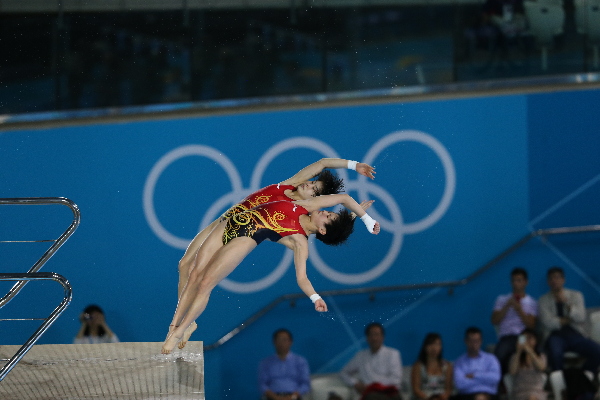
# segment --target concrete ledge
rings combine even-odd
[[[13,369],[0,384],[0,399],[7,400],[78,399],[84,400],[101,399],[111,400],[190,399],[205,400],[203,342],[189,342],[183,350],[178,350],[167,356],[159,354],[162,343],[144,342],[131,343],[68,345],[35,345]],[[0,358],[5,359],[10,358],[21,346],[0,346]]]

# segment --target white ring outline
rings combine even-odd
[[[372,208],[370,212],[380,223],[383,230],[394,232],[394,239],[386,256],[377,266],[365,272],[354,274],[341,273],[329,267],[320,257],[312,241],[309,242],[311,263],[325,276],[338,283],[353,284],[365,283],[374,279],[386,272],[400,252],[404,233],[414,233],[427,229],[438,221],[448,209],[454,195],[456,178],[453,162],[445,147],[436,139],[422,132],[413,130],[402,130],[385,136],[374,144],[364,158],[364,162],[370,164],[384,148],[396,142],[410,140],[424,144],[432,149],[440,159],[444,167],[446,183],[442,199],[434,211],[420,221],[404,225],[400,209],[388,192],[379,186],[367,181],[366,177],[359,175],[357,180],[349,181],[346,170],[339,171],[348,191],[357,190],[361,200],[366,199],[366,193],[373,192],[388,204],[394,223],[384,218]],[[172,247],[186,249],[190,241],[173,235],[164,228],[156,216],[153,203],[155,185],[162,172],[173,162],[182,157],[193,155],[207,156],[221,165],[228,174],[233,187],[233,191],[223,196],[208,209],[202,221],[201,226],[212,222],[211,214],[216,214],[226,206],[234,204],[238,199],[259,188],[260,181],[269,163],[283,152],[291,149],[300,148],[312,149],[334,158],[339,158],[335,150],[320,140],[308,137],[297,137],[284,140],[269,149],[261,158],[255,167],[251,181],[251,189],[243,189],[238,171],[231,161],[221,153],[209,147],[200,145],[188,145],[177,148],[164,155],[153,167],[146,181],[143,198],[144,212],[149,224],[156,235]],[[287,270],[293,258],[291,251],[287,250],[278,266],[267,276],[256,281],[241,283],[225,279],[220,283],[225,289],[239,293],[248,293],[262,290],[276,282]],[[372,190],[365,190],[368,185]]]
[[[394,236],[388,252],[384,258],[374,267],[366,271],[359,273],[343,273],[330,268],[321,258],[313,241],[309,241],[309,257],[312,263],[319,272],[331,280],[335,282],[348,285],[365,283],[373,280],[379,277],[390,268],[397,257],[401,249],[404,235],[397,230],[392,230]],[[366,184],[371,187],[370,193],[373,193],[387,205],[394,220],[398,222],[399,226],[402,226],[402,216],[399,208],[397,204],[389,193],[379,186],[367,181]],[[362,229],[362,222],[355,221],[355,229]]]
[[[179,159],[190,156],[205,156],[221,165],[229,177],[234,192],[242,192],[242,182],[236,167],[226,156],[211,147],[200,145],[185,145],[172,150],[161,157],[151,170],[146,180],[143,191],[143,205],[144,213],[148,223],[155,234],[166,243],[176,248],[182,249],[186,249],[190,241],[189,239],[184,239],[172,234],[163,227],[156,214],[153,201],[156,184],[161,174],[170,164]]]
[[[435,152],[439,158],[444,169],[445,177],[445,186],[442,198],[434,210],[421,220],[403,225],[402,233],[407,234],[411,234],[420,232],[427,229],[437,222],[445,214],[451,203],[455,192],[456,184],[456,174],[454,164],[449,153],[443,145],[435,138],[423,132],[415,130],[402,130],[391,133],[382,138],[371,147],[365,156],[365,163],[372,165],[373,162],[382,150],[392,144],[403,141],[414,141],[425,145]],[[368,212],[383,226],[389,227],[389,222],[374,209]],[[359,200],[364,201],[367,197],[362,185],[358,185]],[[366,177],[360,175],[357,180],[361,183],[365,181]]]
[[[280,142],[269,148],[265,154],[261,158],[256,165],[252,175],[250,188],[256,190],[261,187],[261,180],[268,166],[273,160],[275,158],[286,151],[299,148],[304,148],[316,151],[329,158],[340,158],[336,151],[326,143],[314,138],[306,137],[294,137]],[[347,171],[343,169],[338,170],[342,178],[345,182],[348,178]]]

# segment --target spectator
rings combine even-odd
[[[364,329],[369,348],[358,352],[341,371],[341,377],[347,384],[352,386],[361,396],[361,400],[387,400],[391,399],[400,400],[399,390],[401,385],[402,371],[401,356],[399,351],[384,345],[385,330],[382,324],[373,321]]]
[[[562,370],[564,365],[564,352],[573,351],[587,358],[582,368],[596,373],[600,362],[600,345],[584,335],[584,325],[586,318],[586,311],[583,296],[581,292],[564,288],[565,278],[563,269],[555,266],[549,269],[547,273],[547,281],[550,291],[541,297],[539,301],[540,317],[540,326],[545,340],[549,363],[552,370]]]
[[[259,368],[259,379],[260,389],[264,399],[275,400],[300,400],[310,389],[310,373],[308,363],[305,358],[290,351],[293,341],[292,333],[286,329],[278,329],[273,334],[273,343],[276,354],[270,356],[261,361]]]
[[[80,316],[81,327],[77,335],[74,340],[74,344],[88,344],[111,343],[118,343],[119,339],[113,332],[107,324],[105,320],[105,316],[103,311],[98,305],[89,305],[84,310]]]
[[[413,391],[413,398],[425,400],[446,400],[450,397],[452,390],[452,367],[451,363],[443,359],[442,352],[442,343],[441,336],[437,333],[428,333],[424,340],[419,353],[418,359],[413,365],[411,373],[411,384]]]
[[[513,377],[513,388],[510,397],[513,400],[546,400],[547,395],[544,389],[545,380],[546,358],[544,354],[540,354],[536,332],[532,329],[528,328],[523,331],[519,337],[516,351],[512,356],[510,360],[509,372]]]
[[[508,294],[498,296],[496,300],[491,318],[492,324],[497,325],[499,340],[495,348],[494,353],[500,363],[503,375],[508,371],[508,364],[511,356],[516,350],[517,339],[520,333],[526,328],[534,328],[536,323],[537,309],[537,302],[530,296],[526,294],[526,289],[528,282],[528,277],[525,269],[518,267],[512,270],[511,277],[512,292]]]
[[[497,359],[494,355],[481,351],[482,339],[482,334],[480,329],[476,327],[469,327],[465,333],[465,341],[467,352],[461,356],[455,361],[454,368],[454,383],[458,393],[456,398],[460,400],[485,400],[498,399],[497,390],[498,384],[501,378],[501,371],[499,363]]]

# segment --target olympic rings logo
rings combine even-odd
[[[354,180],[349,179],[347,170],[340,169],[336,171],[344,181],[347,190],[358,192],[358,201],[368,200],[371,193],[381,200],[390,213],[390,219],[385,218],[373,208],[368,211],[381,225],[381,229],[393,234],[393,240],[385,257],[375,266],[364,272],[352,274],[338,271],[326,264],[320,256],[313,240],[309,242],[309,260],[322,275],[335,282],[348,285],[364,284],[377,278],[386,272],[395,261],[401,249],[404,235],[417,233],[426,230],[440,220],[451,204],[456,189],[456,175],[453,161],[445,147],[436,139],[426,133],[414,130],[404,130],[391,133],[383,137],[372,146],[361,161],[372,165],[377,156],[390,145],[405,141],[417,142],[430,148],[440,160],[444,169],[445,185],[441,199],[434,210],[420,220],[410,223],[404,223],[400,208],[394,199],[385,189],[361,176]],[[156,214],[154,206],[154,196],[156,184],[162,173],[174,162],[185,157],[197,156],[209,158],[215,162],[225,171],[231,184],[231,191],[215,201],[207,210],[201,222],[201,226],[206,226],[220,215],[222,211],[261,187],[261,180],[266,169],[277,156],[288,150],[300,148],[310,149],[330,158],[340,158],[336,151],[325,143],[315,138],[303,137],[296,137],[282,141],[269,148],[256,165],[252,174],[250,186],[244,189],[238,170],[228,157],[211,147],[200,145],[187,145],[173,149],[159,159],[148,174],[143,191],[143,206],[145,217],[153,232],[167,245],[183,250],[187,247],[192,238],[181,238],[173,234],[163,227]],[[226,277],[219,285],[227,290],[238,293],[249,293],[261,291],[278,281],[285,273],[293,261],[293,253],[287,249],[277,267],[265,277],[249,282],[236,282]]]

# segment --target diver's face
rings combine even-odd
[[[304,200],[309,199],[315,196],[316,192],[320,191],[323,187],[323,183],[319,181],[308,181],[299,185],[296,190],[299,196]]]
[[[317,229],[323,234],[322,229],[326,230],[326,225],[337,219],[339,216],[338,214],[330,211],[322,210],[318,210],[320,211],[315,211],[311,213],[311,218],[312,222],[316,225]]]

